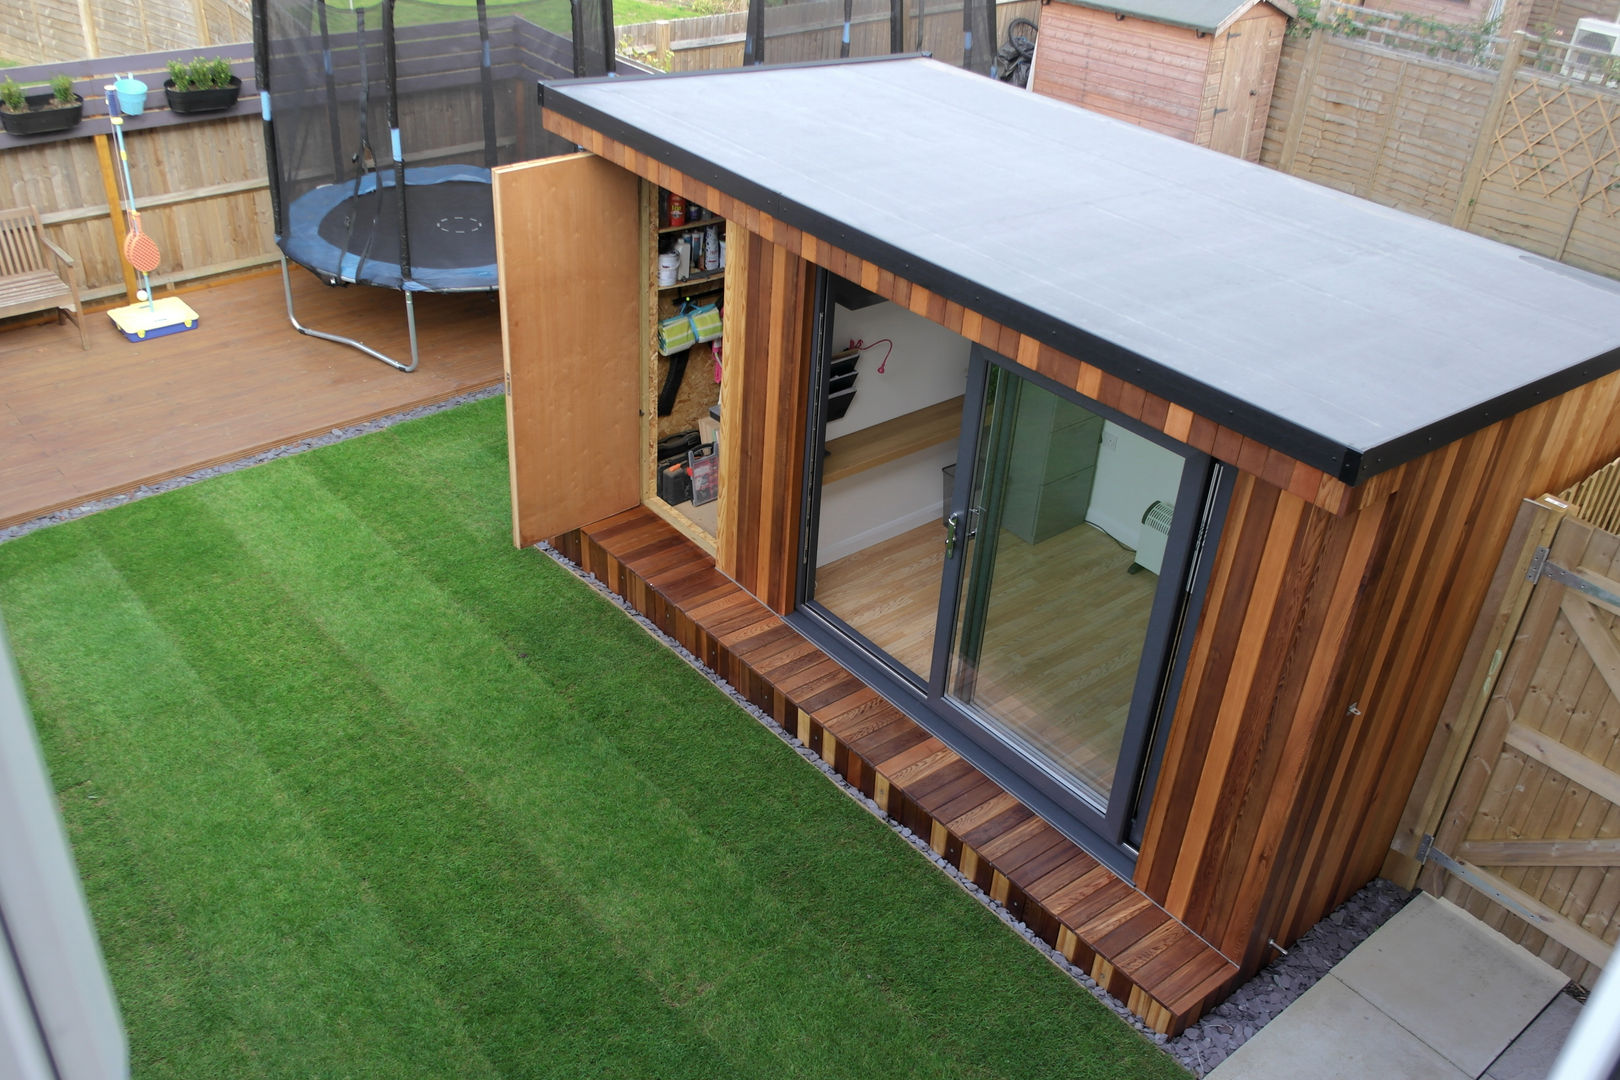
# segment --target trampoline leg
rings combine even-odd
[[[405,295],[407,323],[410,347],[411,362],[410,367],[400,369],[407,372],[415,371],[419,363],[416,327],[414,312],[414,294],[407,291]]]
[[[299,323],[295,314],[286,257],[282,257],[281,266],[288,317],[293,327],[300,333],[320,339],[350,346],[405,373],[416,371],[419,361],[418,357],[413,300],[411,293],[406,293],[407,316],[411,355],[411,362],[409,366],[402,364],[388,356],[353,339],[309,328]]]

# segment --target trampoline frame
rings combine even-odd
[[[320,269],[289,253],[286,238],[290,236],[289,205],[284,199],[271,99],[269,0],[253,0],[254,56],[260,96],[272,208],[289,321],[299,333],[350,346],[405,373],[417,370],[420,361],[414,307],[414,292],[496,291],[498,284],[443,288],[422,281],[412,269],[409,229],[410,219],[406,163],[400,127],[394,0],[381,0],[383,53],[387,94],[387,121],[392,159],[392,183],[400,192],[398,216],[400,285],[376,284],[404,292],[410,356],[408,364],[346,336],[306,327],[297,319],[287,262],[296,261],[330,284],[344,283],[346,260],[340,258],[335,270]],[[385,172],[373,168],[350,179],[343,176],[343,149],[338,136],[339,113],[327,16],[327,0],[314,0],[325,78],[326,100],[334,168],[341,184],[353,183],[357,196],[367,180],[374,190],[384,182]],[[481,50],[479,59],[485,169],[498,164],[491,48],[486,0],[475,0]],[[587,46],[603,49],[602,63],[610,73],[614,64],[611,0],[601,0],[602,42],[586,42],[580,0],[571,0],[575,75],[598,74],[584,70]],[[371,85],[366,72],[366,47],[358,48],[360,72],[359,125],[360,151],[355,160],[374,159],[367,129]],[[365,8],[355,8],[356,36],[363,43],[366,31]]]

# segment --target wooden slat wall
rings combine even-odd
[[[1250,475],[1242,475],[1236,485],[1154,799],[1136,874],[1137,885],[1236,961],[1255,967],[1255,937],[1261,913],[1287,884],[1277,855],[1286,845],[1320,748],[1331,732],[1346,663],[1345,648],[1361,598],[1361,583],[1380,552],[1390,501],[1338,518]]]
[[[733,227],[728,230],[725,377],[722,390],[721,500],[717,558],[718,568],[775,611],[784,614],[795,606],[806,426],[811,323],[814,312],[814,268],[794,254],[754,233]]]
[[[637,180],[595,156],[578,154],[494,170],[493,187],[506,377],[514,541],[523,547],[640,503],[639,396],[642,321],[629,315],[639,309],[642,275]],[[570,268],[565,275],[552,272],[559,263]]]
[[[1215,36],[1198,37],[1194,31],[1136,18],[1117,19],[1113,14],[1059,2],[1044,7],[1030,87],[1035,92],[1188,141],[1194,139],[1204,107],[1205,83]]]
[[[1268,938],[1286,944],[1385,867],[1384,857],[1523,494],[1562,487],[1620,449],[1619,373],[1535,408],[1386,474],[1390,497],[1335,519],[1247,476],[1240,479],[1220,543],[1215,572],[1159,780],[1137,875],[1137,885],[1248,970],[1267,960]]]

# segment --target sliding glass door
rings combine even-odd
[[[1058,815],[1117,856],[1129,857],[1137,805],[1159,718],[1172,698],[1178,642],[1195,608],[1195,541],[1215,506],[1210,460],[974,346],[953,438],[911,474],[895,483],[944,483],[927,494],[939,509],[916,525],[905,517],[906,499],[893,496],[894,526],[868,548],[822,560],[815,553],[839,533],[837,507],[854,504],[816,466],[838,462],[837,449],[811,459],[809,560],[802,586],[807,627],[863,665],[893,678],[889,696],[987,772]]]

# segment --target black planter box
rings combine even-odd
[[[163,87],[170,111],[177,113],[199,113],[229,109],[238,99],[241,88],[241,78],[233,76],[228,87],[179,91],[175,89],[173,80],[166,80]]]
[[[26,96],[30,112],[16,113],[0,110],[0,126],[8,133],[14,135],[36,135],[66,130],[78,124],[82,120],[83,99],[70,106],[58,106],[50,108],[40,108],[56,100],[51,93]]]

